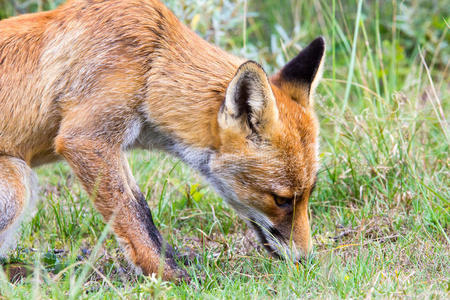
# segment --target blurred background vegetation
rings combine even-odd
[[[199,270],[193,267],[189,271],[196,284],[174,288],[158,287],[163,296],[176,297],[207,295],[226,298],[252,294],[251,298],[272,295],[284,300],[290,297],[323,297],[357,298],[373,293],[381,297],[429,295],[435,293],[444,297],[449,293],[450,171],[448,117],[450,101],[449,61],[450,57],[449,2],[445,0],[204,0],[163,0],[180,19],[207,40],[233,53],[262,63],[269,74],[275,72],[319,34],[327,40],[327,55],[323,80],[319,86],[315,102],[321,125],[321,169],[317,188],[310,201],[313,237],[319,260],[292,272],[293,267],[271,260],[241,244],[246,227],[191,170],[162,154],[131,153],[129,159],[136,178],[152,206],[155,222],[172,244],[181,248],[192,238],[203,256],[202,269],[207,275],[202,283],[198,283]],[[38,170],[47,201],[40,202],[39,213],[29,225],[24,226],[20,246],[13,255],[14,259],[34,264],[26,249],[40,247],[45,255],[56,256],[48,250],[69,245],[72,253],[80,253],[81,243],[95,245],[104,225],[78,184],[73,183],[67,165],[58,164]],[[0,18],[55,8],[62,0],[0,0]],[[106,291],[116,294],[109,287],[84,278],[74,269],[69,277],[78,278],[77,283],[97,287],[88,289],[90,297]],[[110,280],[130,293],[135,292],[136,286],[117,276],[119,267],[103,262],[97,263],[111,271]],[[51,281],[45,288],[48,295],[64,295],[75,279],[68,279],[63,283]],[[76,264],[77,258],[73,256],[58,257],[59,270]],[[35,283],[27,282],[18,290],[18,286],[10,287],[10,295],[28,295],[27,287]],[[115,240],[110,236],[104,246],[111,253],[117,246]],[[45,272],[53,274],[55,270],[44,259]],[[68,212],[72,219],[64,219]]]

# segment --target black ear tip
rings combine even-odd
[[[325,40],[321,35],[315,39],[306,47],[293,59],[287,64],[282,68],[281,75],[284,80],[294,82],[300,82],[310,84],[312,83],[316,75],[324,56],[325,50]]]
[[[324,40],[323,36],[319,36],[310,43],[307,47],[307,48],[311,48],[318,52],[320,52],[322,55],[325,51],[325,44],[326,46],[325,39]]]

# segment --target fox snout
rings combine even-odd
[[[312,241],[310,233],[309,224],[307,217],[300,216],[299,221],[293,220],[292,226],[268,224],[267,222],[260,222],[255,218],[251,218],[249,223],[257,235],[263,247],[274,257],[281,259],[286,259],[297,262],[302,261],[310,255],[312,251]]]

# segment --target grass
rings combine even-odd
[[[178,161],[162,153],[134,151],[129,154],[129,160],[136,178],[153,211],[155,223],[172,245],[193,259],[196,264],[187,267],[193,283],[177,285],[151,277],[138,276],[133,273],[117,243],[66,164],[60,163],[38,169],[41,191],[37,214],[30,221],[23,224],[18,246],[2,263],[4,272],[0,272],[0,298],[91,298],[96,299],[133,298],[384,298],[405,297],[447,299],[450,293],[450,223],[449,128],[446,117],[449,111],[449,7],[445,1],[348,1],[336,0],[328,1],[266,0],[262,1],[168,0],[168,4],[180,18],[207,39],[236,54],[260,61],[270,73],[276,70],[317,35],[323,35],[328,42],[327,60],[323,79],[315,101],[321,124],[321,168],[317,188],[310,201],[315,257],[302,266],[271,259],[257,244],[250,230],[195,173]],[[57,1],[31,1],[23,10],[50,9]],[[11,1],[0,2],[0,16],[13,15]]]

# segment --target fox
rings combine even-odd
[[[312,249],[308,202],[316,183],[319,164],[319,123],[314,108],[314,95],[322,74],[325,52],[324,37],[316,38],[275,74],[269,76],[260,64],[230,54],[203,39],[185,25],[159,0],[69,0],[54,10],[22,15],[0,21],[0,251],[4,256],[15,245],[21,221],[26,212],[31,212],[39,196],[37,178],[33,168],[60,160],[67,162],[100,213],[111,228],[129,260],[145,275],[157,274],[166,281],[190,278],[177,260],[177,255],[155,226],[149,206],[130,170],[126,154],[131,149],[161,150],[178,158],[200,174],[254,231],[264,248],[274,257],[298,261],[308,256]]]

